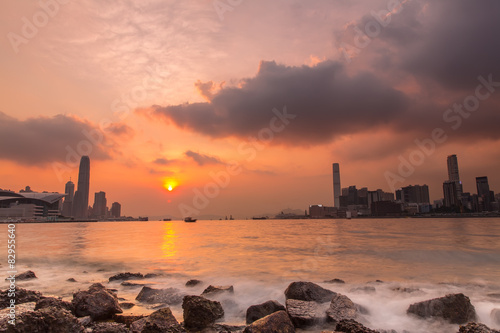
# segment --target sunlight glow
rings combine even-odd
[[[170,192],[174,190],[178,185],[178,182],[176,180],[172,179],[166,179],[163,184],[163,187],[169,191]]]

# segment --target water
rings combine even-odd
[[[16,228],[17,262],[18,271],[34,270],[39,279],[18,283],[20,287],[38,290],[47,295],[61,296],[70,301],[74,291],[86,289],[91,283],[100,282],[117,289],[119,297],[138,304],[124,313],[151,313],[153,309],[134,301],[141,287],[124,287],[118,282],[106,283],[109,277],[120,272],[161,273],[165,275],[147,281],[155,288],[175,287],[190,294],[200,294],[207,285],[234,285],[235,295],[229,297],[234,303],[226,308],[226,323],[243,324],[246,308],[273,298],[284,304],[284,290],[291,281],[312,281],[332,290],[346,295],[371,311],[361,321],[370,328],[414,332],[458,332],[458,325],[449,325],[441,322],[419,320],[406,315],[406,309],[412,303],[452,293],[462,292],[471,298],[481,321],[492,328],[500,328],[490,318],[491,309],[500,307],[500,284],[500,218],[490,219],[405,219],[333,220],[251,220],[180,222],[125,222],[38,224],[18,224]],[[183,284],[192,277],[204,281],[203,285],[188,289]],[[7,225],[1,225],[0,242],[6,244]],[[178,320],[182,322],[182,308],[173,305],[172,309]],[[329,284],[322,282],[335,278],[344,279],[346,284]],[[399,287],[417,289],[413,292],[393,290]],[[6,272],[7,252],[0,268]],[[75,278],[78,282],[67,282],[67,278]]]

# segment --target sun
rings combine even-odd
[[[170,192],[172,191],[178,186],[178,182],[176,180],[172,179],[166,179],[163,184],[163,186],[166,190]]]

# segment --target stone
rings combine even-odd
[[[201,330],[214,324],[216,320],[223,318],[224,314],[224,310],[219,302],[209,300],[201,296],[185,296],[182,303],[184,323],[185,328],[189,330]]]
[[[75,309],[75,316],[80,317],[90,316],[94,320],[102,320],[111,318],[114,314],[123,312],[119,305],[117,296],[100,284],[97,283],[90,286],[88,291],[81,291],[74,293],[72,303]]]
[[[459,333],[500,333],[500,331],[490,329],[490,328],[483,324],[471,322],[464,326],[460,326],[459,331]]]
[[[21,288],[16,288],[15,295],[16,305],[29,302],[36,302],[43,297],[41,293],[37,291],[33,291]],[[10,304],[10,300],[12,299],[9,295],[9,291],[8,289],[4,291],[0,291],[0,309],[7,308]]]
[[[143,283],[128,282],[130,281],[124,281],[120,284],[125,287],[143,287],[147,285]]]
[[[214,324],[212,329],[216,332],[219,333],[242,333],[245,328],[245,326],[226,325],[224,324]]]
[[[379,333],[376,331],[368,328],[359,323],[352,319],[343,319],[337,324],[336,328],[336,332],[355,333]]]
[[[34,272],[30,270],[27,271],[16,275],[15,276],[15,280],[17,281],[21,281],[33,279],[37,278]],[[7,278],[4,280],[8,280]]]
[[[376,288],[372,286],[362,286],[364,287],[359,287],[351,289],[350,291],[353,292],[372,293],[374,293],[376,292]]]
[[[110,322],[93,322],[89,327],[93,333],[128,333],[130,332],[126,325],[122,323]]]
[[[246,333],[294,333],[295,329],[293,324],[286,312],[281,310],[273,313],[258,320],[254,322],[250,325],[245,328],[243,332]]]
[[[258,320],[271,314],[278,311],[284,311],[287,309],[281,304],[275,300],[271,300],[260,304],[251,306],[247,309],[246,314],[246,324],[250,324],[257,320]]]
[[[468,297],[461,293],[459,294],[451,294],[444,297],[429,300],[413,304],[407,309],[407,313],[416,315],[423,318],[438,317],[446,320],[453,324],[462,324],[473,321],[477,318],[476,312]]]
[[[176,305],[181,303],[184,295],[180,293],[179,289],[173,288],[159,289],[155,289],[150,287],[144,286],[139,293],[136,298],[136,300],[141,302],[150,304],[159,303],[171,305]]]
[[[212,296],[220,294],[225,292],[230,293],[234,293],[234,289],[233,286],[216,286],[210,285],[202,292],[202,296],[206,297],[207,296]]]
[[[139,279],[143,279],[144,277],[144,275],[140,273],[133,273],[127,272],[125,273],[119,273],[109,278],[109,282],[122,280]]]
[[[336,293],[311,282],[292,282],[285,291],[286,299],[292,299],[306,301],[313,301],[321,303],[330,302]]]
[[[422,290],[418,288],[414,288],[408,287],[410,288],[404,287],[399,287],[391,289],[396,292],[407,293],[422,293]]]
[[[338,284],[345,284],[345,281],[341,279],[335,278],[331,280],[327,280],[323,282],[325,283]]]
[[[89,326],[93,321],[91,317],[90,316],[87,316],[83,317],[77,318],[80,323],[85,327]]]
[[[65,333],[69,332],[74,333],[79,333],[84,331],[83,325],[79,322],[77,318],[68,311],[64,309],[51,307],[47,307],[36,311],[31,311],[20,314],[16,317],[16,326],[8,325],[5,331],[0,326],[0,331],[11,333],[36,333],[40,332],[55,333]]]
[[[118,323],[122,323],[127,325],[128,328],[132,323],[148,316],[142,315],[130,315],[116,314],[115,316],[114,314],[113,320]]]
[[[326,312],[327,316],[327,321],[329,322],[338,323],[342,320],[347,319],[356,319],[358,312],[358,307],[345,295],[338,294],[333,297],[329,308]]]
[[[158,329],[158,332],[179,332],[183,331],[181,326],[171,312],[170,308],[163,308],[154,312],[148,316],[142,318],[131,323],[130,328],[132,332],[136,332],[153,331],[153,329]]]
[[[51,307],[65,309],[74,314],[74,307],[72,303],[55,298],[51,297],[47,297],[41,299],[36,303],[35,310],[38,310],[42,308]]]
[[[494,308],[490,313],[490,317],[493,323],[500,326],[500,308]]]
[[[135,304],[131,302],[123,302],[119,303],[119,304],[122,309],[130,309],[135,306]]]
[[[185,285],[187,287],[193,287],[202,283],[204,283],[200,280],[194,279],[190,279],[192,280],[187,281]]]
[[[144,275],[144,278],[148,279],[151,278],[161,277],[165,275],[161,273],[148,273]]]
[[[16,304],[15,310],[16,316],[26,312],[34,311],[36,304],[35,302],[26,302],[28,303]],[[0,310],[0,323],[5,322],[5,325],[6,324],[8,320],[13,319],[9,316],[11,311],[8,307],[4,309]],[[2,332],[1,330],[0,328],[0,332]]]
[[[287,299],[286,302],[286,310],[294,326],[298,328],[306,328],[322,324],[326,322],[327,318],[326,310],[328,309],[328,304],[323,304],[311,301],[306,301],[294,299]]]
[[[73,278],[69,278],[65,281],[70,282],[78,282]]]

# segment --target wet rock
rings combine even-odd
[[[355,321],[356,320],[348,319],[344,319],[339,322],[336,327],[336,332],[355,333],[378,333],[377,331],[373,330],[370,329]]]
[[[88,291],[81,291],[74,293],[72,303],[75,308],[75,312],[76,316],[81,317],[90,316],[94,320],[107,319],[111,318],[114,314],[123,312],[119,305],[117,297],[110,291],[100,284],[97,283],[90,286]]]
[[[451,294],[446,296],[413,304],[407,309],[407,313],[416,315],[423,318],[436,317],[442,318],[454,324],[463,324],[476,319],[477,315],[474,307],[471,303],[469,298],[463,294]]]
[[[212,301],[200,296],[185,296],[182,303],[184,323],[185,328],[189,330],[200,330],[213,325],[216,321],[224,316],[224,311],[220,303],[216,301]]]
[[[257,320],[267,316],[278,311],[284,311],[287,309],[281,304],[275,300],[271,300],[264,303],[256,305],[253,305],[248,308],[246,312],[246,324],[250,324]]]
[[[307,301],[292,299],[288,299],[286,302],[286,310],[294,326],[298,328],[305,328],[322,324],[326,322],[327,318],[326,310],[328,309],[328,304],[322,304],[315,302],[311,301]]]
[[[183,331],[181,326],[171,312],[170,308],[163,308],[154,312],[148,316],[135,321],[130,325],[131,332],[141,332],[150,331],[155,332],[154,330],[158,329],[158,332],[179,332]]]
[[[43,297],[41,293],[37,291],[33,291],[20,288],[16,288],[15,296],[16,304],[20,304],[30,302],[36,302]],[[9,295],[9,289],[4,291],[0,291],[0,309],[7,308],[10,304],[10,300],[12,299]]]
[[[341,279],[335,278],[331,280],[327,280],[323,282],[325,283],[338,284],[345,284],[345,281]]]
[[[417,288],[413,288],[409,287],[410,288],[404,287],[399,287],[391,289],[396,292],[407,293],[422,293],[422,290],[421,290]]]
[[[121,323],[111,322],[93,322],[89,327],[93,333],[128,333],[130,332],[126,325]]]
[[[493,323],[497,325],[500,325],[500,308],[495,308],[491,311],[490,316],[490,317]]]
[[[330,302],[336,293],[311,282],[292,282],[285,291],[286,299],[292,299],[306,301],[313,301],[321,303]]]
[[[43,308],[50,307],[65,309],[74,314],[74,307],[72,303],[55,298],[51,297],[46,297],[48,298],[43,298],[41,299],[36,303],[35,310],[38,310]]]
[[[144,277],[144,275],[140,273],[133,273],[128,272],[124,273],[120,273],[110,277],[109,280],[109,282],[122,280],[139,279],[143,279]]]
[[[338,294],[333,297],[330,306],[326,312],[327,316],[327,319],[329,322],[338,323],[342,320],[347,319],[355,319],[358,313],[358,307],[345,295]]]
[[[135,300],[145,303],[153,304],[156,303],[161,303],[171,305],[176,305],[181,303],[183,299],[184,294],[181,294],[179,290],[175,288],[157,289],[152,288],[144,286],[141,290]]]
[[[90,316],[86,316],[86,317],[77,318],[80,323],[81,324],[85,327],[89,326],[93,321],[91,317]]]
[[[35,302],[26,302],[28,303],[17,304],[15,308],[15,312],[16,316],[17,316],[23,313],[31,311],[34,311],[36,304]],[[8,307],[4,309],[0,310],[0,325],[1,327],[3,322],[6,325],[9,320],[14,319],[10,317],[11,313],[11,311]],[[0,332],[2,332],[1,328]]]
[[[72,332],[70,333],[79,333],[84,331],[83,325],[79,322],[77,318],[68,311],[64,309],[51,307],[48,307],[35,311],[26,312],[16,316],[16,326],[9,325],[5,332],[14,333],[33,333],[37,332],[62,333]]]
[[[464,326],[460,326],[459,333],[500,333],[500,331],[490,329],[490,328],[483,324],[475,323],[468,323],[468,324]]]
[[[128,328],[134,322],[146,317],[145,315],[127,315],[118,314],[114,315],[113,319],[115,322],[125,324]]]
[[[220,324],[214,324],[213,327],[213,331],[219,333],[242,333],[245,328],[245,326],[239,326]]]
[[[70,282],[78,282],[73,278],[69,278],[65,281]]]
[[[295,329],[293,324],[288,315],[285,311],[279,311],[273,313],[254,322],[250,325],[245,328],[243,332],[246,333],[294,333]]]
[[[143,287],[147,285],[143,283],[138,283],[126,281],[125,281],[121,283],[122,286],[129,287]]]
[[[129,309],[135,306],[135,303],[129,302],[123,302],[119,303],[119,304],[122,309]]]
[[[144,275],[144,278],[148,279],[150,278],[154,278],[164,276],[164,274],[160,273],[148,273]]]
[[[217,295],[225,292],[230,293],[234,293],[234,289],[233,286],[216,286],[210,285],[202,292],[202,296],[204,296],[204,297]]]
[[[187,281],[185,285],[187,287],[193,287],[202,283],[202,281],[200,280],[194,279],[190,279],[192,280]]]
[[[15,276],[15,280],[17,281],[21,281],[33,279],[37,278],[34,272],[30,270],[27,271],[16,275]],[[7,277],[6,280],[8,280]]]

